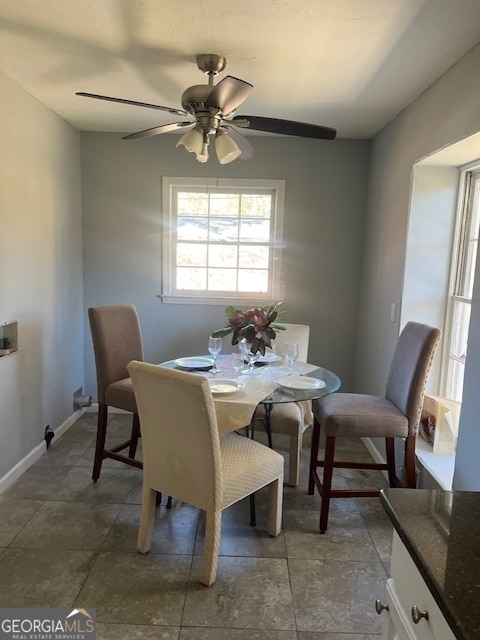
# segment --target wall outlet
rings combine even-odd
[[[55,435],[53,431],[51,430],[49,425],[47,425],[45,429],[45,436],[44,438],[46,443],[47,449],[48,449],[51,443],[51,442]]]

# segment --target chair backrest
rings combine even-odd
[[[277,354],[282,356],[284,346],[285,342],[297,342],[299,346],[299,351],[298,362],[308,362],[309,335],[310,325],[298,324],[294,324],[284,323],[285,330],[276,331],[275,345]]]
[[[143,362],[131,362],[128,367],[134,388],[142,432],[143,469],[143,482],[152,488],[206,511],[216,511],[221,508],[223,487],[220,444],[215,410],[209,383],[204,377]]]
[[[441,335],[441,330],[427,325],[409,321],[405,326],[400,335],[393,357],[387,381],[386,392],[386,398],[392,402],[409,418],[409,435],[417,434],[427,382],[433,360]]]
[[[94,350],[97,374],[98,398],[99,403],[105,403],[105,390],[110,384],[129,377],[127,366],[131,360],[144,360],[141,331],[137,312],[133,304],[118,304],[101,306],[88,309],[88,313]]]

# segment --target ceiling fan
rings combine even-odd
[[[182,145],[190,152],[195,153],[198,162],[207,162],[209,158],[209,146],[211,138],[215,137],[215,149],[220,164],[226,164],[238,158],[249,159],[255,155],[251,143],[236,129],[255,130],[286,135],[330,140],[336,137],[336,129],[318,125],[281,119],[257,116],[235,115],[237,109],[248,96],[253,87],[250,83],[228,75],[214,86],[214,77],[224,70],[226,65],[226,58],[216,54],[199,54],[196,59],[198,68],[208,76],[208,84],[190,86],[184,91],[181,98],[182,109],[167,107],[153,104],[77,91],[75,95],[165,111],[173,115],[191,118],[188,120],[162,125],[125,136],[123,139],[138,139],[157,135],[184,128],[189,129],[180,139],[176,146]]]

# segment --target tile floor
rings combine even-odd
[[[284,525],[282,534],[274,540],[266,534],[266,490],[259,493],[257,500],[257,528],[250,527],[248,499],[224,511],[222,537],[217,582],[209,589],[197,583],[203,544],[203,518],[197,510],[185,504],[170,510],[160,505],[151,552],[141,556],[135,548],[141,501],[141,472],[113,461],[105,461],[99,481],[95,485],[91,479],[97,414],[86,413],[13,485],[0,496],[0,607],[96,607],[98,640],[368,640],[379,639],[382,618],[374,612],[374,599],[382,598],[388,573],[392,527],[377,499],[334,500],[327,535],[318,533],[319,497],[306,494],[310,435],[305,435],[300,486],[284,488]],[[130,417],[116,414],[110,419],[109,432],[116,441],[129,431]],[[344,486],[373,476],[384,485],[383,478],[378,472],[344,471],[337,483]],[[361,444],[347,441],[343,446],[353,449],[357,456],[369,456]],[[276,449],[288,457],[287,441],[275,436]]]

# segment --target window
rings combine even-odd
[[[163,261],[162,298],[163,302],[209,303],[248,303],[255,299],[265,301],[281,298],[282,288],[280,275],[284,193],[284,181],[221,179],[163,178]]]
[[[461,203],[461,213],[457,233],[458,239],[456,255],[454,259],[453,289],[449,307],[449,346],[447,363],[445,396],[460,403],[462,399],[464,370],[466,357],[468,334],[479,233],[480,217],[480,168],[474,170],[463,171],[462,176]]]

